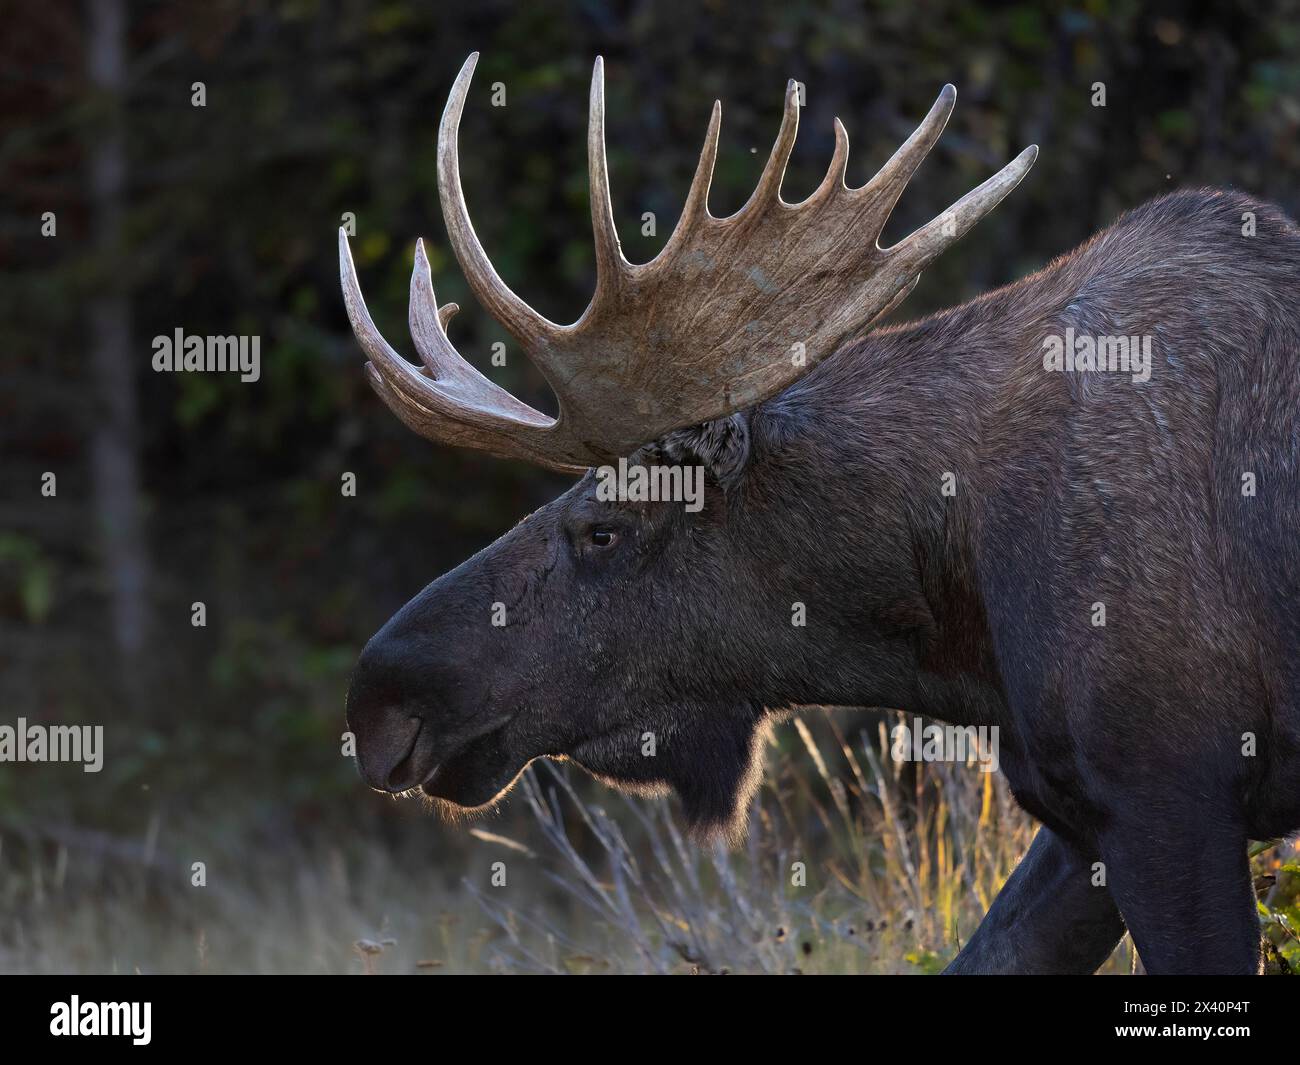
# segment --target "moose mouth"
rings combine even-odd
[[[425,770],[422,776],[410,785],[429,797],[459,808],[470,809],[489,805],[502,794],[522,771],[529,759],[515,756],[509,752],[505,739],[506,724],[501,724],[471,739],[440,760],[429,760],[421,763]]]
[[[434,730],[418,718],[411,718],[416,727],[403,755],[388,775],[385,789],[395,794],[412,793],[418,790],[429,796],[464,806],[481,805],[485,800],[474,800],[498,774],[493,770],[501,763],[500,736],[505,726],[497,726],[466,741],[454,745],[448,750],[439,751]]]

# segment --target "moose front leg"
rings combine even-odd
[[[1108,889],[1092,885],[1092,861],[1045,826],[1040,829],[1026,855],[1017,866],[968,943],[945,970],[945,974],[1092,974],[1107,958],[1126,929]]]
[[[1109,884],[1122,912],[1145,971],[1151,974],[1257,974],[1260,966],[1260,927],[1249,865],[1245,830],[1221,807],[1168,804],[1146,796],[1134,798],[1130,810],[1146,812],[1147,818],[1133,816],[1118,820],[1101,839],[1102,856],[1106,864]]]

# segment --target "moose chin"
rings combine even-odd
[[[580,320],[564,327],[542,317],[501,281],[472,229],[458,174],[458,130],[476,55],[457,77],[438,134],[438,182],[450,243],[477,299],[518,341],[556,395],[555,419],[519,402],[460,358],[445,331],[456,305],[437,305],[423,244],[416,247],[409,316],[419,367],[388,346],[366,310],[344,233],[339,254],[345,303],[375,391],[405,424],[430,440],[574,473],[578,482],[493,544],[419,593],[364,648],[346,707],[364,781],[383,792],[421,791],[452,813],[496,802],[533,758],[568,758],[616,787],[675,794],[698,833],[742,833],[767,728],[800,705],[887,706],[964,727],[997,729],[1000,766],[1017,800],[1043,827],[950,972],[1093,972],[1128,929],[1149,973],[1257,972],[1260,940],[1246,844],[1300,829],[1300,231],[1279,209],[1234,191],[1181,191],[1144,205],[1032,276],[921,321],[871,328],[906,296],[922,271],[1022,181],[1037,155],[1033,146],[929,223],[887,249],[877,242],[898,197],[946,125],[956,94],[947,86],[918,128],[866,186],[846,186],[847,136],[840,122],[826,180],[801,204],[779,196],[800,110],[792,82],[775,146],[750,199],[734,216],[715,219],[706,206],[721,122],[717,104],[679,223],[655,260],[635,266],[622,256],[607,187],[602,63],[592,77],[588,144],[596,290]],[[626,467],[687,466],[704,470],[703,507],[603,492],[595,471],[626,460]],[[1042,356],[1050,337],[1151,337],[1145,378],[1090,359],[1053,373]]]

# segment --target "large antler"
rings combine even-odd
[[[391,409],[412,429],[431,440],[465,446],[558,469],[576,470],[618,458],[673,429],[716,419],[778,393],[906,295],[922,270],[1016,187],[1037,156],[1034,145],[935,219],[890,248],[880,249],[877,238],[907,182],[937,140],[954,106],[955,88],[946,85],[924,121],[868,184],[852,190],[843,183],[849,145],[843,125],[835,120],[835,148],[828,174],[813,194],[795,206],[780,199],[780,184],[795,140],[799,105],[794,81],[787,86],[784,116],[774,147],[751,198],[739,212],[721,220],[708,213],[707,198],[716,156],[721,110],[715,102],[703,150],[680,220],[662,252],[652,262],[633,266],[622,254],[612,214],[604,141],[603,62],[597,58],[591,87],[588,149],[597,279],[591,303],[576,324],[557,326],[524,303],[496,274],[472,226],[461,187],[457,150],[458,128],[477,56],[474,52],[459,71],[441,122],[438,147],[439,193],[452,247],[476,297],[519,343],[555,392],[560,412],[554,420],[522,403],[479,373],[456,352],[444,329],[457,305],[437,306],[422,241],[416,248],[410,300],[410,328],[424,369],[407,362],[381,336],[364,306],[345,232],[340,231],[340,265],[346,306],[355,333],[369,359],[369,380]]]

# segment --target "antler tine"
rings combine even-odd
[[[446,333],[446,324],[459,308],[454,303],[438,308],[431,280],[431,273],[423,240],[417,238],[410,288],[410,300],[408,312],[409,327],[417,352],[432,378],[440,381],[456,376],[459,367],[470,368],[450,343]]]
[[[855,191],[857,195],[872,201],[877,227],[877,236],[883,228],[899,198],[919,166],[941,136],[955,105],[957,89],[951,84],[946,84],[926,116],[914,131],[880,170],[864,187]]]
[[[898,270],[908,274],[919,273],[944,250],[961,237],[1018,185],[1035,161],[1038,153],[1038,145],[1030,145],[998,172],[952,205],[948,209],[893,247],[885,249],[890,259],[896,259]]]
[[[595,245],[597,275],[596,298],[602,297],[615,285],[626,264],[622,253],[613,215],[605,141],[605,114],[603,57],[597,57],[591,82],[588,134],[588,148],[590,203]]]
[[[715,99],[705,139],[682,214],[682,221],[708,216],[708,197],[715,166],[720,132],[721,110],[721,102]]]
[[[562,333],[562,328],[541,315],[521,299],[502,281],[489,260],[472,226],[461,183],[458,159],[458,129],[478,53],[474,51],[466,60],[453,86],[440,124],[437,155],[439,194],[451,245],[468,282],[485,309],[511,333],[531,354],[542,349]]]
[[[411,283],[410,324],[413,338],[428,374],[422,373],[391,347],[374,324],[361,293],[345,230],[340,228],[340,270],[346,308],[354,332],[370,362],[367,367],[368,380],[387,406],[412,430],[432,441],[479,449],[501,457],[521,458],[559,471],[574,472],[584,469],[593,458],[582,449],[550,438],[557,422],[522,402],[484,377],[458,354],[445,333],[445,325],[457,309],[454,303],[438,308],[422,240],[417,243]]]
[[[837,116],[833,123],[835,142],[832,158],[822,182],[809,199],[815,202],[828,195],[834,190],[845,190],[844,180],[849,150],[848,134],[843,124]]]
[[[339,231],[339,262],[346,310],[355,335],[370,362],[381,375],[396,382],[417,374],[414,368],[393,349],[379,331],[370,315],[360,288],[345,229],[341,227]]]
[[[772,201],[779,198],[780,186],[796,139],[799,113],[798,86],[792,78],[787,85],[782,122],[774,145],[754,191],[741,213],[751,206]]]
[[[664,247],[651,265],[666,263],[672,259],[680,246],[687,241],[701,223],[711,218],[708,207],[708,197],[716,161],[721,121],[721,102],[715,99],[704,142],[688,194],[678,221]]]
[[[527,425],[545,428],[554,424],[552,420],[486,378],[459,354],[446,333],[446,325],[459,308],[454,302],[439,308],[432,284],[429,263],[422,239],[417,241],[410,285],[409,325],[417,351],[442,392],[449,392],[473,405],[486,397],[491,399],[491,414],[506,416]]]

